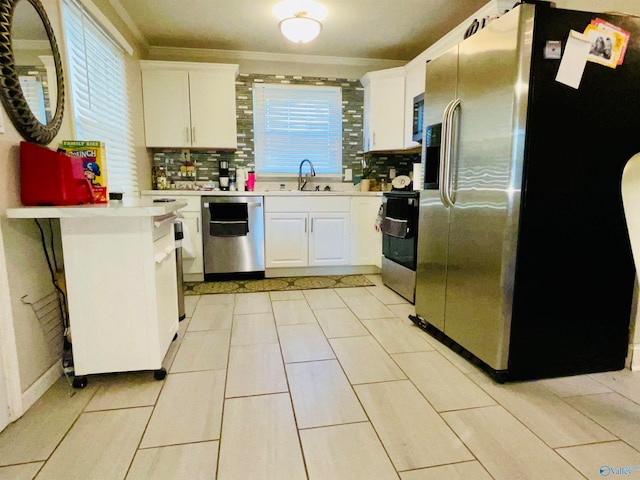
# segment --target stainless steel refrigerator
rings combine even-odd
[[[621,199],[620,182],[625,162],[640,149],[640,18],[555,9],[544,1],[517,7],[426,65],[423,155],[424,189],[420,196],[415,322],[479,365],[499,381],[531,379],[622,369],[627,352],[635,272]],[[555,80],[560,65],[558,42],[564,53],[570,30],[581,32],[597,17],[630,32],[630,41],[622,64],[614,68],[587,61],[578,89]]]

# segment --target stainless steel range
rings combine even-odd
[[[393,190],[383,194],[383,219],[381,223],[383,238],[382,280],[384,284],[409,301],[415,304],[415,295],[416,279],[419,206],[419,191]]]

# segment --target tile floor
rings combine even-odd
[[[63,376],[22,418],[0,433],[0,479],[131,480],[145,479],[296,480],[556,479],[594,479],[612,475],[640,479],[640,372],[623,371],[522,383],[500,385],[418,329],[406,317],[414,307],[381,284],[379,276],[370,276],[376,287],[261,293],[187,296],[187,317],[180,325],[180,336],[172,345],[165,362],[169,373],[164,381],[155,381],[150,371],[90,376],[87,388],[73,391]]]

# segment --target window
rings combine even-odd
[[[253,84],[254,134],[256,171],[261,174],[285,175],[298,174],[300,162],[305,159],[310,159],[318,175],[340,175],[342,167],[342,93],[340,87],[270,84]]]
[[[129,100],[125,53],[88,14],[77,0],[63,0],[63,19],[66,42],[66,48],[70,78],[70,90],[75,130],[77,140],[94,140],[104,142],[107,168],[108,185],[110,190],[119,190],[127,194],[138,194],[138,187]]]

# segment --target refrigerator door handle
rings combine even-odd
[[[447,143],[447,162],[445,176],[446,174],[445,193],[449,206],[453,207],[455,200],[451,192],[453,184],[452,179],[453,172],[452,171],[452,156],[454,140],[455,128],[454,122],[456,109],[460,106],[460,99],[458,98],[452,102],[451,106],[448,112],[448,123],[446,143]]]
[[[439,176],[440,184],[440,195],[442,203],[447,207],[453,207],[454,203],[451,194],[451,170],[452,166],[451,157],[454,130],[453,125],[454,114],[456,109],[460,104],[460,99],[455,99],[448,104],[443,115],[443,120],[442,137],[444,138],[443,147],[441,150],[441,156]]]
[[[439,169],[438,175],[439,175],[438,183],[439,187],[439,194],[442,204],[448,208],[449,206],[444,190],[445,186],[446,176],[447,151],[448,146],[446,140],[448,136],[448,118],[450,109],[454,101],[451,101],[446,107],[443,114],[441,137],[443,140],[441,143]]]

